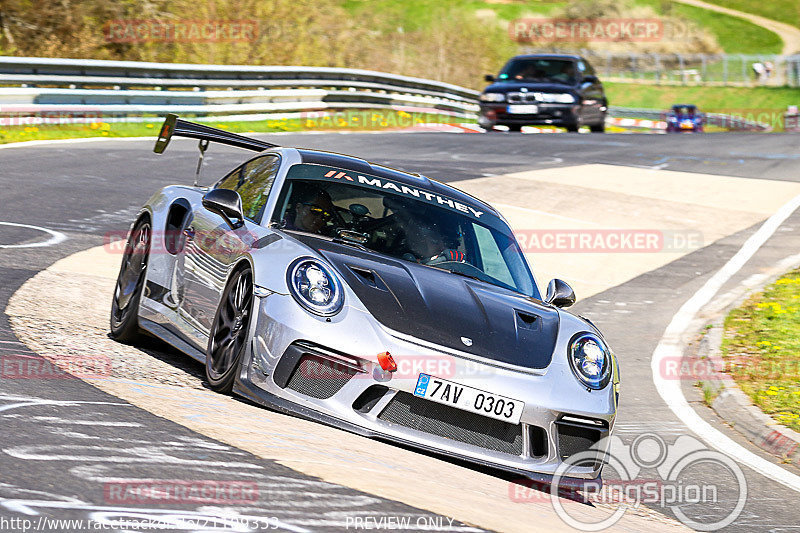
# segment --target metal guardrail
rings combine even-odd
[[[446,114],[461,118],[476,118],[479,91],[437,81],[366,70],[338,68],[282,66],[209,65],[19,57],[0,57],[0,116],[37,116],[62,113],[76,116],[79,123],[88,117],[113,117],[117,122],[125,117],[157,116],[169,112],[211,117],[223,115],[254,118],[269,113],[298,113],[360,108],[401,108]],[[723,115],[708,114],[709,123],[740,130],[769,131],[770,126]],[[637,118],[663,122],[664,114],[661,110],[610,107],[610,115],[619,118]]]
[[[161,114],[168,111],[202,115],[206,114],[253,113],[365,107],[375,108],[401,106],[454,113],[461,116],[473,116],[477,109],[478,91],[436,81],[358,69],[308,67],[174,64],[118,61],[0,57],[0,112],[40,112],[67,109],[76,112],[101,112],[112,114]]]
[[[736,131],[768,132],[773,130],[771,125],[738,117],[731,115],[712,113],[704,113],[706,120],[706,124]],[[662,122],[666,120],[666,112],[658,110],[648,109],[624,108],[610,106],[609,112],[612,116],[620,118],[631,118],[651,120],[655,122]]]

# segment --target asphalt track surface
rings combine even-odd
[[[0,506],[0,522],[31,517],[85,518],[100,509],[110,517],[130,515],[130,509],[109,506],[103,487],[106,481],[125,478],[257,480],[268,506],[251,511],[274,518],[279,529],[342,530],[345,517],[391,515],[434,521],[443,519],[428,512],[304,476],[285,467],[219,443],[136,408],[75,379],[0,379],[0,497],[40,501],[29,508]],[[416,171],[447,182],[530,170],[594,163],[799,182],[800,148],[792,135],[751,135],[717,134],[700,136],[460,134],[297,134],[277,136],[277,143],[352,153],[383,164]],[[4,308],[9,298],[25,281],[60,258],[103,243],[104,233],[125,229],[134,213],[153,191],[166,184],[191,182],[196,157],[191,143],[178,144],[162,157],[151,153],[151,141],[109,141],[0,149],[0,222],[33,225],[65,233],[67,240],[45,248],[0,248],[0,304]],[[671,318],[684,302],[737,251],[756,226],[723,239],[621,285],[580,301],[574,310],[591,318],[606,334],[621,359],[623,385],[617,433],[629,443],[641,434],[655,433],[669,443],[690,431],[669,411],[655,391],[650,375],[650,357]],[[800,495],[744,467],[749,489],[745,511],[726,531],[800,531]],[[743,269],[723,288],[723,292],[799,249],[800,214],[794,214]],[[239,163],[247,154],[215,145],[206,157],[206,183]],[[44,233],[25,227],[0,226],[0,245],[24,244],[48,239]],[[11,332],[6,315],[0,315],[0,353],[35,357]],[[686,394],[703,417],[754,453],[769,458],[713,417],[687,383]],[[204,513],[201,507],[151,506],[150,515],[161,513],[174,522],[182,511]],[[263,490],[276,492],[266,499]]]

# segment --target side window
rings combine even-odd
[[[280,158],[273,155],[267,155],[251,160],[224,178],[217,184],[217,188],[224,188],[237,191],[241,195],[243,211],[246,218],[256,221],[266,202],[275,179],[280,163]]]
[[[213,188],[219,188],[235,190],[241,185],[240,177],[241,175],[242,165],[234,170],[225,177],[220,180]]]

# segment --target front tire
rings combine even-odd
[[[224,291],[212,325],[206,356],[206,377],[211,389],[226,394],[231,392],[248,342],[249,328],[252,316],[253,296],[253,282],[252,271],[249,266],[236,271],[231,277]]]
[[[604,133],[606,128],[605,125],[605,116],[604,114],[602,121],[598,124],[590,127],[590,131],[594,133]]]
[[[111,337],[119,342],[128,343],[133,343],[141,338],[142,332],[139,326],[138,317],[139,304],[144,288],[152,235],[150,223],[146,220],[142,220],[133,228],[126,244],[125,252],[116,285],[112,305],[110,320]]]
[[[507,126],[509,130],[509,132],[521,132],[522,128],[522,125],[518,124],[512,124]]]

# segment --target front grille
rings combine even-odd
[[[526,93],[518,92],[507,93],[507,101],[510,103],[537,103],[538,99],[536,93],[524,92]]]
[[[521,426],[482,416],[419,398],[405,392],[398,392],[381,413],[378,418],[382,420],[437,436],[486,449],[513,455],[521,455],[523,450],[523,440]]]
[[[304,354],[289,379],[286,388],[290,389],[317,399],[327,399],[335,395],[357,372],[348,367],[314,355]]]

